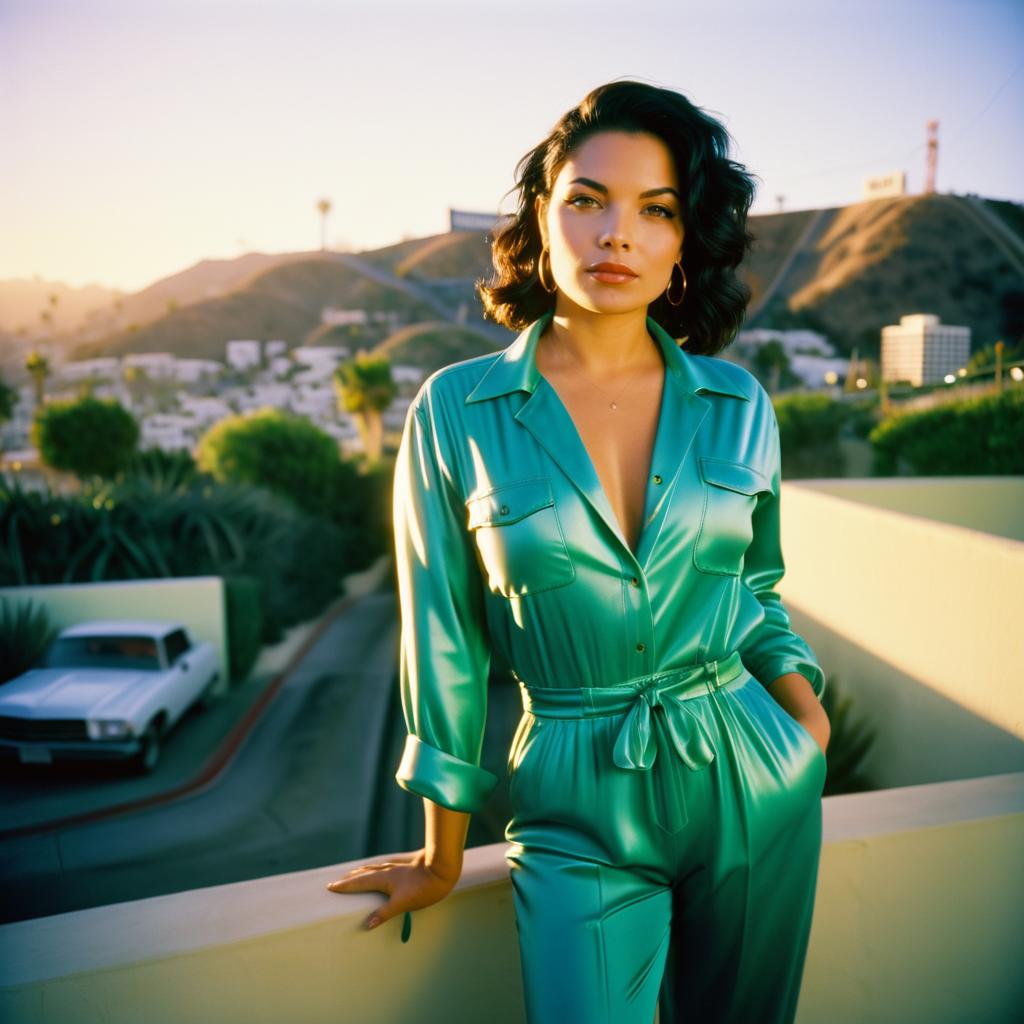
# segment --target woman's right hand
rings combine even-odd
[[[366,864],[353,869],[343,877],[328,884],[327,890],[343,894],[368,891],[378,891],[389,895],[387,902],[375,910],[366,922],[367,928],[372,928],[399,914],[429,906],[442,900],[454,887],[461,873],[461,865],[459,871],[443,872],[427,865],[425,850],[421,849],[410,854],[399,856],[390,860]]]

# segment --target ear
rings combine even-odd
[[[541,240],[543,249],[548,247],[548,241],[546,220],[547,204],[543,196],[537,195],[534,201],[534,208]]]

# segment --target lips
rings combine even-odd
[[[621,264],[607,262],[603,262],[592,265],[586,269],[590,272],[617,274],[632,276],[638,276],[628,267]]]

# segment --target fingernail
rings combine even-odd
[[[371,929],[375,927],[380,923],[380,919],[373,917],[375,918],[370,918],[366,926]]]

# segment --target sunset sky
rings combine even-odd
[[[904,169],[911,193],[924,185],[926,120],[939,119],[938,189],[1024,201],[1024,5],[1017,0],[810,0],[795,2],[544,0],[486,3],[457,0],[358,3],[342,0],[0,0],[0,105],[3,127],[0,278],[32,277],[136,290],[202,259],[319,248],[318,197],[332,199],[328,244],[360,250],[448,230],[448,208],[509,212],[515,164],[591,87],[626,76],[678,90],[725,122],[734,140],[733,156],[762,178],[753,213],[775,213],[780,192],[788,210],[858,202],[862,178]]]

